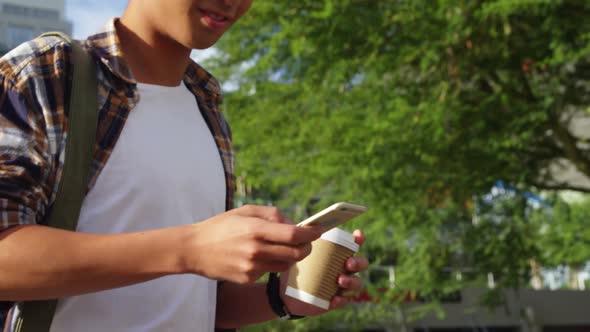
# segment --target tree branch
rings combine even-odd
[[[590,188],[586,187],[572,185],[565,183],[548,184],[538,183],[531,183],[531,186],[532,185],[538,189],[545,190],[568,190],[580,192],[585,193],[590,193]]]
[[[555,138],[559,142],[564,153],[564,157],[572,162],[578,170],[590,178],[590,160],[577,145],[578,139],[570,133],[568,129],[561,124],[558,116],[551,111],[549,124]]]

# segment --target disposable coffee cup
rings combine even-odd
[[[331,299],[336,295],[339,288],[338,283],[338,276],[345,271],[345,262],[359,250],[359,246],[355,241],[354,236],[350,233],[338,228],[333,228],[322,235],[320,239],[312,242],[312,251],[305,259],[293,265],[289,271],[289,277],[285,294],[289,296],[324,309],[328,309]]]

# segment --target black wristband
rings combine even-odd
[[[299,316],[290,314],[280,296],[280,280],[276,272],[271,272],[269,275],[268,281],[266,285],[266,291],[269,303],[273,312],[281,319],[286,320],[293,320],[303,318],[306,316]]]

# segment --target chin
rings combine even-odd
[[[202,50],[207,49],[215,45],[215,42],[211,43],[204,43],[201,42],[192,44],[191,45],[189,48],[193,49]]]
[[[211,38],[211,37],[207,38],[199,37],[195,36],[190,42],[186,43],[184,43],[184,45],[192,49],[206,49],[211,47],[215,45],[219,39],[219,38],[215,37]]]

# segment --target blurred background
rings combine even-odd
[[[372,260],[371,270],[362,275],[366,288],[347,309],[295,322],[273,322],[252,327],[246,331],[489,331],[590,332],[590,230],[590,19],[590,2],[585,0],[483,0],[479,1],[409,0],[255,0],[251,11],[212,49],[193,53],[195,58],[222,82],[226,94],[222,108],[233,127],[238,183],[238,203],[277,204],[293,220],[299,220],[341,199],[368,205],[370,211],[345,227],[363,229],[369,238],[362,252]],[[3,52],[47,30],[63,30],[81,39],[124,10],[126,1],[0,0],[0,45]]]

